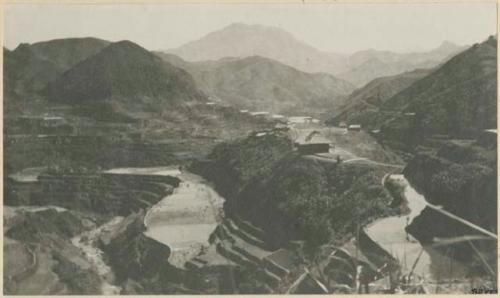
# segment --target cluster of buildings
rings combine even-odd
[[[292,116],[288,117],[280,114],[274,114],[268,111],[251,111],[247,109],[240,109],[240,113],[249,115],[253,117],[259,118],[265,120],[272,120],[289,125],[304,124],[318,124],[322,121],[309,116]]]

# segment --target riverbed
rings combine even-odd
[[[223,218],[223,207],[224,199],[201,177],[186,171],[180,171],[178,167],[172,166],[168,167],[136,168],[120,168],[107,171],[108,173],[123,174],[175,176],[182,181],[172,194],[165,197],[151,208],[145,216],[144,223],[147,229],[144,233],[147,237],[154,239],[168,246],[171,252],[168,260],[170,264],[182,268],[186,262],[195,256],[205,247],[209,246],[208,238]]]
[[[171,250],[171,254],[168,262],[177,267],[183,267],[185,262],[198,254],[203,248],[209,245],[208,238],[222,220],[224,199],[213,190],[202,177],[186,172],[182,172],[177,175],[181,182],[172,195],[166,197],[152,208],[148,212],[145,218],[145,224],[147,228],[145,235],[169,246]]]
[[[104,261],[104,252],[97,246],[96,242],[99,236],[104,232],[111,229],[122,221],[123,217],[118,216],[106,223],[92,230],[83,233],[71,239],[72,244],[80,249],[102,279],[101,291],[103,295],[119,295],[122,288],[113,284],[114,276],[112,270]]]
[[[381,219],[367,226],[365,230],[369,237],[377,243],[388,252],[400,261],[402,272],[407,273],[411,270],[420,254],[422,254],[415,266],[414,272],[429,281],[435,281],[458,278],[463,278],[467,272],[465,266],[458,261],[444,255],[440,252],[430,247],[424,247],[415,239],[405,231],[405,227],[411,223],[415,217],[417,217],[427,205],[426,199],[413,188],[403,175],[390,175],[388,179],[394,179],[405,187],[404,194],[406,201],[408,213],[404,215],[394,216]]]

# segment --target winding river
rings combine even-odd
[[[444,255],[433,248],[423,246],[415,239],[405,231],[406,225],[410,224],[415,217],[418,216],[427,205],[426,199],[413,188],[403,175],[390,175],[388,179],[395,179],[405,187],[404,193],[408,205],[409,213],[405,215],[388,217],[377,221],[366,227],[365,231],[372,239],[388,252],[400,261],[403,272],[409,272],[412,268],[419,257],[414,272],[429,281],[437,281],[464,277],[466,273],[466,267],[458,261]]]
[[[146,228],[145,235],[166,245],[172,250],[168,260],[172,265],[183,268],[185,262],[198,254],[208,243],[209,236],[222,220],[224,199],[214,191],[203,178],[188,172],[182,172],[176,167],[155,167],[153,168],[121,168],[108,171],[113,173],[166,175],[178,177],[181,181],[174,193],[165,197],[148,211],[144,220]],[[365,228],[367,235],[395,257],[400,260],[403,272],[409,272],[417,259],[414,272],[429,281],[435,281],[456,278],[463,278],[465,274],[465,267],[457,261],[445,256],[432,248],[423,246],[415,239],[405,232],[405,228],[427,205],[425,198],[414,189],[402,175],[390,175],[388,179],[394,179],[406,187],[404,192],[407,202],[408,214],[380,219]],[[84,251],[88,258],[93,261],[101,276],[108,276],[112,273],[110,269],[102,260],[102,252],[92,244],[93,240],[102,230],[119,222],[121,218],[115,218],[110,222],[94,230],[73,239],[73,243]],[[120,288],[105,280],[102,290],[104,294],[119,294]]]

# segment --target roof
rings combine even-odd
[[[289,250],[281,248],[277,250],[271,254],[265,257],[269,260],[288,270],[291,270],[293,267],[291,253]]]
[[[287,294],[329,294],[328,289],[319,281],[311,275],[309,271],[306,268],[305,271],[290,287],[287,291]]]
[[[371,269],[376,270],[377,266],[374,264],[359,250],[356,251],[356,245],[352,242],[355,240],[351,239],[352,240],[343,245],[339,250],[349,255],[354,258],[355,258],[356,254],[357,256],[358,261],[367,264]],[[333,251],[331,255],[335,255],[336,251],[337,250]]]
[[[321,135],[315,134],[308,140],[306,140],[307,136],[308,135],[302,135],[298,138],[295,141],[295,143],[302,145],[313,144],[329,144],[332,142]]]
[[[250,114],[254,116],[263,115],[267,115],[270,113],[265,111],[260,111],[258,112],[251,112]]]
[[[312,117],[308,116],[293,116],[288,118],[289,122],[296,123],[303,123],[307,121],[312,120]]]
[[[353,124],[349,125],[349,128],[361,128],[361,125],[359,124]]]

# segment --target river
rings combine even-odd
[[[414,189],[403,175],[390,175],[388,179],[395,179],[405,187],[404,196],[406,197],[409,213],[405,215],[395,216],[384,218],[373,223],[365,228],[365,230],[369,237],[376,242],[392,255],[400,261],[403,273],[409,272],[422,251],[422,254],[419,260],[415,267],[415,272],[429,281],[437,281],[464,277],[466,273],[466,267],[458,261],[444,255],[440,252],[430,247],[424,247],[415,239],[405,231],[406,225],[410,224],[415,217],[418,216],[427,205],[425,198]]]

